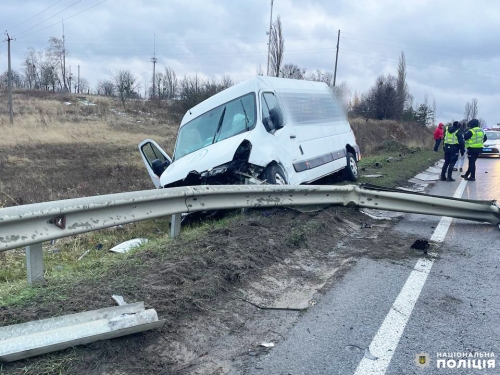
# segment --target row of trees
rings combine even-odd
[[[408,85],[406,81],[406,64],[404,52],[402,52],[399,59],[398,70],[397,77],[390,74],[386,76],[382,75],[377,78],[375,84],[367,93],[360,96],[355,95],[352,105],[352,113],[365,119],[389,120],[393,120],[418,123],[428,126],[434,124],[436,107],[435,100],[429,105],[427,96],[424,97],[424,103],[413,105],[413,96],[410,94]]]
[[[23,73],[12,71],[13,83],[14,87],[18,88],[37,89],[66,92],[72,88],[72,81],[73,75],[66,72],[66,58],[69,54],[64,45],[64,40],[51,36],[47,50],[37,51],[30,46],[27,51],[23,63]],[[166,67],[164,72],[158,72],[152,78],[148,87],[144,88],[144,96],[158,100],[171,100],[175,98],[177,102],[183,102],[182,109],[192,107],[201,101],[234,84],[230,77],[224,76],[219,80],[202,78],[198,76],[179,78],[173,69]],[[269,55],[269,75],[279,77],[311,80],[325,82],[338,94],[346,110],[348,109],[350,92],[345,82],[333,89],[333,73],[318,71],[307,73],[305,69],[291,63],[283,64],[285,41],[279,15],[271,28]],[[106,79],[100,80],[93,92],[106,96],[118,97],[124,106],[128,99],[141,97],[140,91],[141,87],[137,76],[128,70],[119,70]],[[75,92],[90,92],[88,81],[81,77],[78,82],[73,82]],[[0,76],[0,87],[7,86],[7,72]],[[264,75],[260,66],[256,74]]]
[[[269,75],[278,77],[309,80],[323,82],[330,86],[341,102],[345,110],[364,119],[393,120],[419,123],[427,126],[435,124],[436,101],[434,99],[431,106],[426,95],[422,104],[413,104],[413,99],[406,81],[406,64],[404,52],[400,54],[397,76],[389,74],[379,76],[368,92],[359,96],[355,94],[351,101],[351,93],[345,81],[334,87],[334,73],[317,70],[309,73],[304,69],[292,63],[284,63],[285,42],[281,20],[279,15],[271,28],[269,51]],[[73,76],[66,71],[65,60],[69,53],[65,48],[64,40],[51,36],[47,50],[37,51],[29,46],[22,64],[23,68],[22,73],[12,70],[12,82],[14,87],[19,88],[68,91],[73,87],[75,91],[90,93],[90,87],[86,79],[73,80]],[[180,110],[184,111],[220,91],[234,84],[230,77],[224,76],[219,80],[202,78],[197,75],[193,77],[185,76],[180,80],[173,69],[166,67],[163,72],[159,72],[151,79],[149,87],[144,88],[144,95],[157,100],[176,100]],[[128,70],[119,70],[107,79],[100,80],[93,92],[103,96],[118,97],[124,107],[128,99],[140,98],[141,86],[136,75]],[[477,117],[477,99],[466,103],[464,117],[466,121]],[[7,86],[7,72],[0,76],[0,88]],[[265,75],[260,65],[257,70],[257,75]]]
[[[64,40],[56,37],[49,37],[48,47],[44,50],[36,50],[32,47],[28,47],[22,63],[22,67],[20,71],[12,70],[11,73],[13,87],[17,88],[36,89],[67,92],[73,89],[76,92],[89,92],[90,88],[88,80],[82,77],[75,77],[66,67],[66,58],[70,53],[65,47]],[[7,88],[8,76],[8,72],[4,72],[0,77],[0,88]]]

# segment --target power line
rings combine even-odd
[[[59,0],[51,5],[40,12],[31,17],[24,21],[18,24],[11,28],[12,29],[14,29],[19,26],[34,18],[39,15],[43,13],[54,6],[55,5],[59,3],[64,0]]]
[[[83,0],[77,0],[77,1],[64,9],[49,17],[42,21],[27,29],[26,29],[18,34],[18,35],[22,35],[24,33],[32,29],[50,19],[58,15],[68,9],[80,2]]]
[[[406,50],[414,50],[414,51],[430,53],[449,57],[458,58],[464,58],[463,56],[459,56],[447,54],[441,52],[437,52],[429,50],[420,49],[409,47],[403,46],[399,46],[391,45],[373,41],[359,39],[346,37],[343,37],[343,39],[346,39],[359,41],[367,43],[381,45],[389,47],[400,48],[402,48]],[[491,63],[500,63],[500,61],[494,61],[474,58],[472,57],[467,57],[467,59],[472,60]]]
[[[77,13],[69,17],[65,18],[65,20],[71,19],[72,18],[84,12],[101,4],[107,1],[108,0],[102,0],[102,1]],[[58,24],[58,22],[55,23],[35,31],[24,36],[25,37],[39,33],[39,32],[49,28],[53,26]],[[82,1],[80,0],[77,2]]]
[[[423,63],[418,61],[406,60],[407,65],[411,66],[422,67],[455,73],[485,78],[492,78],[499,79],[500,75],[494,75],[487,72],[476,71],[439,65],[432,65]],[[372,58],[387,60],[394,60],[398,61],[398,59],[392,57],[377,55],[365,53],[342,48],[341,50],[345,53],[355,55],[368,56]],[[467,72],[481,73],[488,75],[473,74]]]

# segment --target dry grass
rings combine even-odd
[[[130,102],[125,111],[119,102],[109,98],[90,96],[69,96],[37,91],[20,91],[14,94],[14,125],[10,124],[5,91],[0,93],[0,205],[7,206],[70,198],[153,188],[137,148],[139,142],[147,138],[155,139],[168,152],[172,152],[178,125],[168,113],[168,108],[161,103],[150,103],[142,101]]]
[[[361,149],[363,155],[367,156],[372,155],[382,148],[386,148],[383,142],[393,141],[411,148],[416,147],[431,149],[434,144],[432,130],[418,124],[410,123],[399,123],[395,121],[383,121],[371,120],[365,121],[364,119],[357,118],[349,120],[356,137],[357,142]]]
[[[136,145],[145,138],[155,138],[161,141],[168,141],[166,149],[172,149],[177,129],[177,124],[165,117],[165,112],[160,118],[157,113],[134,110],[124,112],[118,103],[109,98],[93,97],[71,97],[55,95],[42,98],[16,94],[14,98],[14,125],[10,125],[9,116],[6,110],[5,95],[0,96],[0,104],[2,108],[0,112],[0,146],[5,147],[21,145],[34,146],[45,144],[101,143],[119,146]]]

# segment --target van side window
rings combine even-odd
[[[261,102],[262,112],[262,120],[266,131],[271,132],[283,126],[283,118],[275,96],[273,93],[263,93]]]

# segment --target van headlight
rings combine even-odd
[[[203,177],[211,177],[219,175],[226,173],[228,169],[227,165],[222,165],[210,169],[205,172],[204,172],[200,175]]]

